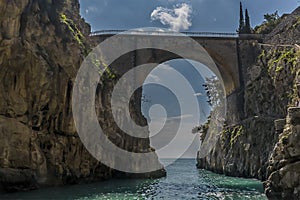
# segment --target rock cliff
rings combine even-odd
[[[87,151],[81,142],[76,131],[72,116],[71,99],[74,80],[81,63],[91,48],[89,38],[90,28],[80,16],[78,0],[72,1],[64,0],[60,1],[48,0],[1,0],[0,5],[0,128],[0,190],[12,191],[34,189],[44,185],[57,185],[102,180],[121,174],[96,161]],[[136,151],[152,151],[148,140],[140,140],[127,137],[125,133],[119,131],[119,138],[113,136],[118,128],[110,123],[106,130],[113,140],[117,140],[121,147],[129,150],[133,145]],[[102,106],[108,103],[107,97],[111,93],[114,82],[107,78],[105,87],[100,86],[97,92],[98,100],[97,109],[101,112],[110,112],[109,108]],[[141,124],[146,125],[145,120],[140,117],[140,107],[133,105],[131,114]],[[162,176],[166,173],[162,170],[155,173],[146,175],[147,177],[156,176]],[[99,119],[101,124],[110,120],[109,116],[104,119]],[[132,102],[141,102],[138,94]]]
[[[255,40],[251,41],[240,40],[240,56],[243,78],[245,85],[236,93],[242,94],[244,98],[239,103],[244,105],[243,116],[237,124],[227,124],[220,135],[216,147],[211,151],[209,155],[203,158],[198,158],[198,167],[229,175],[245,177],[253,177],[264,181],[268,179],[266,191],[269,197],[274,197],[279,194],[278,200],[283,197],[293,197],[299,194],[299,175],[297,169],[297,161],[299,161],[299,155],[294,155],[292,159],[286,162],[285,148],[292,146],[295,152],[299,152],[299,147],[298,143],[296,125],[287,124],[284,130],[284,126],[288,108],[295,105],[300,95],[297,86],[299,83],[300,63],[300,50],[298,45],[300,34],[300,6],[291,14],[284,17],[279,24],[270,34],[264,37],[262,44]],[[282,138],[288,135],[295,140],[289,142],[287,147],[282,144]],[[286,174],[290,175],[293,174],[295,178],[286,177]],[[288,180],[292,182],[286,186],[283,186]],[[296,121],[300,118],[295,118],[287,121]],[[235,103],[228,101],[228,104]],[[229,113],[230,116],[236,113]]]
[[[266,192],[267,196],[271,199],[300,199],[300,108],[290,107],[288,113],[286,120],[286,124],[282,133],[280,134],[279,139],[270,158],[268,170],[268,179],[265,183]]]

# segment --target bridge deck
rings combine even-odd
[[[165,36],[180,36],[199,37],[211,37],[230,38],[237,38],[240,36],[236,33],[227,33],[207,32],[175,32],[155,31],[151,31],[135,30],[131,31],[119,30],[102,30],[100,31],[96,31],[91,33],[90,36],[99,36],[114,35],[118,34],[131,35],[146,35]]]

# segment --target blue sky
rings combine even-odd
[[[209,106],[207,102],[206,92],[202,86],[205,82],[205,79],[210,77],[213,75],[211,71],[203,65],[192,61],[192,65],[186,61],[181,59],[177,59],[163,63],[154,69],[147,78],[144,83],[143,92],[146,96],[147,101],[142,103],[142,111],[148,122],[151,136],[158,135],[150,140],[151,144],[155,149],[159,149],[170,142],[174,138],[176,133],[178,134],[176,138],[172,142],[175,147],[173,148],[157,151],[160,157],[176,157],[182,152],[186,152],[184,157],[196,157],[196,153],[200,146],[199,135],[192,134],[191,131],[194,126],[201,124],[206,121],[206,119],[210,112]],[[170,124],[167,123],[166,119],[168,119]],[[191,148],[186,149],[187,145]]]
[[[239,17],[239,0],[157,0],[80,0],[81,6],[81,14],[91,25],[93,30],[122,29],[128,29],[146,27],[158,27],[179,29],[181,31],[185,30],[190,31],[204,31],[227,32],[233,32],[237,29]],[[294,10],[300,4],[300,0],[242,0],[243,6],[249,10],[252,26],[259,24],[263,21],[263,15],[266,13],[272,13],[278,9],[279,14],[288,13]],[[176,7],[178,12],[176,13]]]

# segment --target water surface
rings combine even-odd
[[[0,195],[0,199],[65,199],[88,200],[96,200],[133,199],[186,199],[229,200],[239,200],[249,199],[254,200],[267,199],[263,193],[263,187],[261,182],[251,179],[245,179],[229,177],[212,173],[204,170],[199,170],[195,167],[196,163],[195,159],[180,159],[166,168],[167,172],[167,177],[153,180],[111,180],[98,183],[50,188],[26,192],[13,193],[13,194]],[[168,159],[162,160],[164,164],[172,161]]]

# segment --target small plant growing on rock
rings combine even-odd
[[[91,60],[92,63],[97,70],[101,77],[103,77],[105,79],[115,79],[116,77],[116,75],[103,60],[105,59],[101,58],[103,57],[99,58],[95,55],[90,54]],[[104,67],[104,71],[103,69]],[[102,76],[103,75],[105,76]]]
[[[242,135],[243,131],[243,126],[241,125],[237,125],[239,126],[236,126],[230,129],[229,131],[231,135],[230,139],[230,143],[231,147],[234,143],[236,143],[237,140],[240,135]]]
[[[80,46],[84,47],[83,41],[85,37],[83,35],[79,29],[78,29],[76,25],[73,21],[73,20],[66,18],[68,17],[64,14],[61,14],[60,17],[60,21],[66,25],[67,25],[68,28],[71,32],[74,38],[78,43]]]

